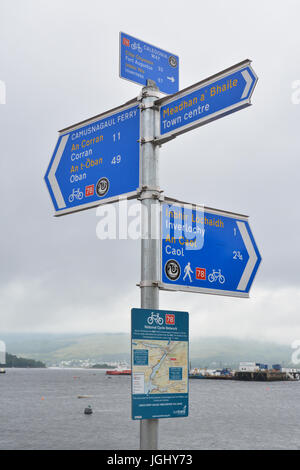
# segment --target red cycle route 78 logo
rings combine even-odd
[[[94,184],[86,186],[85,187],[85,197],[88,197],[94,195]]]
[[[165,323],[171,325],[175,325],[175,315],[173,314],[166,314],[165,317]]]
[[[205,268],[201,268],[197,267],[196,270],[196,279],[201,280],[206,280],[206,270]]]
[[[123,45],[127,46],[128,48],[130,45],[130,40],[124,37],[123,38]]]

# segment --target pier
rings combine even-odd
[[[248,381],[294,381],[299,380],[299,373],[290,372],[286,372],[267,370],[260,370],[252,372],[246,371],[236,371],[232,378],[233,380]]]
[[[300,372],[290,372],[264,371],[259,371],[252,372],[246,371],[236,371],[231,374],[221,375],[213,375],[215,374],[207,375],[203,375],[199,378],[199,374],[190,374],[189,377],[191,379],[198,379],[225,380],[253,381],[300,381]]]

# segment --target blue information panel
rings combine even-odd
[[[61,215],[96,206],[100,204],[115,201],[121,196],[135,197],[140,184],[140,110],[138,106],[128,106],[119,107],[117,111],[100,116],[61,132],[51,160],[45,176],[45,180],[55,209],[55,215]]]
[[[143,419],[184,417],[188,415],[188,393],[189,387],[188,380],[189,358],[189,317],[187,312],[143,309],[132,309],[131,314],[132,366],[132,419],[136,420]]]
[[[177,93],[175,96],[163,98],[156,103],[160,105],[160,132],[162,137],[175,136],[182,133],[243,108],[250,105],[250,99],[257,81],[257,78],[248,60],[239,64],[209,79],[203,81]]]
[[[127,34],[120,32],[120,77],[143,85],[147,85],[147,79],[153,79],[161,92],[168,94],[176,93],[179,89],[179,58],[174,54],[168,52],[137,39]]]
[[[249,291],[261,261],[261,257],[250,229],[247,217],[207,208],[178,203],[164,203],[162,205],[161,288],[168,290],[178,290],[245,297],[249,297]]]

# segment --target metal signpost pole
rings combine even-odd
[[[141,159],[142,173],[141,182],[142,186],[140,196],[142,208],[141,227],[141,308],[152,309],[159,309],[159,290],[158,286],[159,272],[159,258],[160,248],[158,235],[159,231],[157,224],[160,205],[159,197],[160,193],[159,187],[158,164],[158,159],[159,147],[153,143],[154,137],[158,135],[159,123],[159,111],[153,107],[154,102],[158,99],[159,91],[154,82],[147,80],[147,86],[142,89],[141,112]],[[140,449],[145,450],[156,450],[158,443],[158,431],[159,419],[148,419],[140,421]]]

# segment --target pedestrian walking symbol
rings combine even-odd
[[[193,272],[190,265],[190,262],[188,262],[188,263],[184,269],[185,274],[183,278],[183,280],[185,280],[187,276],[188,276],[191,283],[192,283],[191,274],[193,274]]]

